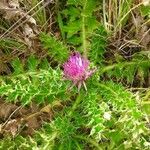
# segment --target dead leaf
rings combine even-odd
[[[36,25],[36,20],[30,15],[22,10],[19,4],[19,1],[17,0],[9,0],[4,2],[0,2],[0,9],[3,13],[3,17],[8,20],[13,21],[11,20],[16,21],[18,22],[14,25],[17,25],[17,27],[22,26],[23,31],[22,31],[24,35],[24,39],[27,45],[30,47],[32,46],[32,42],[31,38],[34,38],[36,33],[37,35],[39,32]],[[17,29],[15,26],[13,27]],[[22,21],[24,22],[21,22]]]
[[[40,112],[50,113],[51,111],[51,107],[52,106],[48,105],[46,106],[40,110],[42,111]]]
[[[9,103],[4,102],[6,101],[0,100],[0,107],[1,105],[0,114],[0,118],[2,122],[0,125],[0,136],[5,137],[5,135],[12,135],[13,137],[20,133],[20,134],[31,135],[35,132],[34,131],[41,127],[42,123],[46,121],[48,121],[47,122],[52,120],[53,113],[51,110],[51,106],[49,105],[44,106],[46,107],[41,108],[37,105],[34,103],[31,104],[29,108],[24,107],[23,109],[21,105],[20,106],[16,106],[16,105]]]
[[[4,131],[5,133],[10,134],[14,137],[17,133],[20,127],[20,122],[15,119],[10,120],[6,125],[5,124]]]
[[[27,24],[25,24],[23,29],[25,30],[23,32],[26,37],[31,38],[35,37],[35,33],[34,35],[32,28]]]
[[[28,15],[26,16],[27,22],[28,22],[34,25],[36,25],[36,20],[32,17]]]
[[[144,0],[142,1],[144,6],[146,6],[150,5],[150,0]]]
[[[11,8],[18,9],[19,8],[19,4],[18,0],[8,0],[9,7]]]
[[[3,2],[5,1],[0,1],[0,10],[4,10],[8,8],[7,3]]]
[[[9,115],[18,107],[12,104],[9,104],[2,101],[0,101],[0,107],[1,105],[0,114],[0,118],[4,120],[9,117]]]

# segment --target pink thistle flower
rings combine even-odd
[[[85,83],[85,80],[89,78],[96,70],[97,69],[89,70],[89,65],[90,63],[88,59],[82,57],[79,52],[75,52],[69,57],[68,61],[63,64],[64,72],[64,74],[65,78],[70,80],[73,81],[73,86],[71,88],[75,85],[78,86],[78,90],[80,90],[82,83],[84,86],[85,90],[87,90]]]

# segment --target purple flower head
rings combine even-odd
[[[77,85],[80,90],[81,85],[83,84],[85,87],[86,90],[85,82],[84,81],[92,75],[95,71],[95,69],[93,70],[89,70],[89,65],[90,63],[88,59],[82,57],[79,52],[75,52],[72,54],[71,55],[66,63],[65,62],[63,66],[64,70],[64,74],[65,78],[70,80],[73,81],[74,85]]]

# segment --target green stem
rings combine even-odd
[[[125,62],[111,65],[105,67],[99,71],[100,75],[108,71],[118,67],[122,67],[122,68],[127,66],[134,65],[138,65],[136,66],[143,64],[147,64],[145,63],[150,64],[150,62],[146,60],[147,61],[142,61],[138,63],[137,61]]]
[[[84,57],[86,58],[87,57],[87,53],[86,42],[86,37],[85,24],[85,19],[86,15],[85,17],[84,13],[82,15],[82,35],[83,49]],[[84,12],[86,5],[87,1],[88,0],[86,0],[83,8],[83,11]]]
[[[81,101],[82,99],[81,98],[81,94],[79,92],[75,102],[74,103],[71,110],[68,115],[70,117],[74,111],[75,111],[78,106],[78,105]]]
[[[70,117],[73,113],[77,107],[78,105],[81,101],[81,97],[80,93],[79,93],[73,106],[72,107],[71,111],[69,112],[68,117]],[[50,141],[55,140],[59,135],[58,131],[54,131],[51,137]],[[60,145],[59,149],[63,148],[61,146]]]

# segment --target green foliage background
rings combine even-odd
[[[44,124],[42,128],[32,137],[24,137],[19,135],[14,138],[6,137],[0,140],[0,149],[3,150],[7,149],[12,150],[18,149],[31,150],[39,149],[40,150],[49,150],[53,149],[66,150],[73,150],[96,149],[103,150],[107,149],[112,150],[137,149],[142,150],[148,150],[150,146],[149,111],[148,112],[149,105],[150,91],[149,87],[142,93],[140,90],[135,93],[131,89],[136,80],[140,83],[138,88],[144,88],[145,81],[150,75],[150,59],[149,52],[142,49],[132,55],[131,59],[127,59],[118,53],[110,58],[106,56],[110,53],[107,48],[110,42],[110,37],[118,33],[115,29],[109,30],[105,25],[106,17],[103,22],[99,18],[103,10],[105,12],[101,1],[95,0],[67,0],[62,8],[64,2],[58,1],[59,5],[56,14],[56,24],[61,35],[58,39],[54,35],[43,32],[39,36],[40,44],[47,54],[51,59],[50,63],[48,58],[40,59],[36,56],[32,55],[27,59],[26,63],[21,62],[20,58],[16,58],[11,62],[12,74],[0,76],[0,96],[7,101],[14,103],[18,102],[25,107],[34,101],[38,104],[53,103],[59,99],[60,103],[65,102],[63,109],[55,113],[52,121]],[[71,50],[79,51],[90,59],[92,66],[97,66],[97,71],[91,78],[87,80],[87,86],[88,90],[86,91],[82,88],[78,93],[76,86],[69,92],[66,90],[71,86],[71,81],[64,81],[61,66],[67,59]],[[117,19],[114,25],[118,24],[121,28],[126,25],[128,18],[126,14],[130,9],[132,2],[133,1],[129,0],[126,8],[124,2],[120,1],[120,6],[123,11]],[[7,48],[7,42],[16,47],[18,43],[6,41],[2,41],[0,47]],[[140,7],[141,15],[148,16],[147,8]],[[109,114],[111,118],[106,118],[104,114]]]

